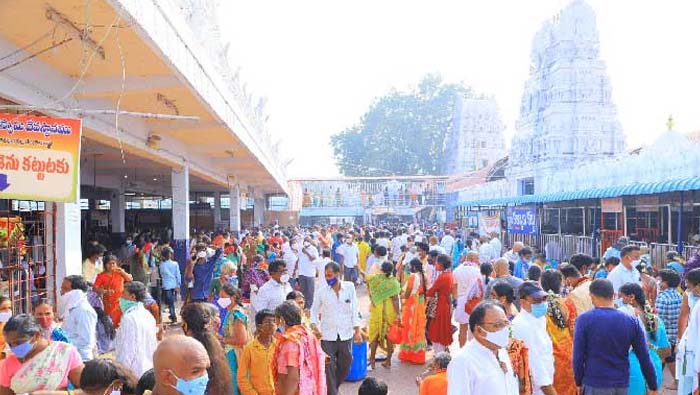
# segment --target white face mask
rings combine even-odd
[[[231,304],[232,303],[230,298],[219,298],[217,301],[217,303],[220,307],[224,309],[228,308]]]
[[[6,323],[12,316],[12,312],[10,311],[6,311],[8,312],[0,312],[0,323]]]
[[[102,266],[103,264],[103,257],[98,257],[96,260],[95,265],[98,266]]]
[[[494,344],[500,348],[504,348],[508,345],[510,334],[509,327],[505,327],[495,332],[491,332],[484,330],[487,334],[485,336],[486,340]]]
[[[207,256],[207,252],[205,251],[201,251],[197,253],[197,258],[206,258]]]
[[[288,283],[290,279],[290,275],[288,274],[282,274],[280,278],[280,282],[284,284]]]

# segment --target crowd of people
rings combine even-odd
[[[62,280],[57,306],[45,299],[35,304],[31,314],[13,314],[9,299],[0,297],[0,395],[81,391],[92,394],[120,391],[127,394],[184,395],[222,394],[337,395],[354,362],[373,369],[392,369],[394,353],[399,362],[429,367],[415,380],[419,394],[655,394],[662,387],[664,368],[675,379],[665,384],[682,395],[697,391],[700,353],[700,269],[670,253],[665,267],[657,270],[644,262],[642,249],[623,240],[605,252],[603,261],[578,253],[563,263],[550,262],[542,252],[517,242],[506,250],[496,235],[463,234],[452,229],[413,226],[348,226],[256,229],[236,237],[228,232],[193,234],[186,262],[178,263],[170,243],[142,234],[128,238],[119,258],[96,243],[87,244],[81,275],[71,275]],[[387,384],[370,377],[361,384],[359,394],[387,394]],[[359,361],[353,354],[353,344],[368,343],[368,359]],[[361,308],[359,293],[367,293],[370,309]]]

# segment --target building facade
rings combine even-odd
[[[447,159],[445,163],[445,174],[458,174],[485,168],[506,155],[505,143],[503,132],[505,128],[500,115],[496,101],[491,97],[480,96],[476,97],[458,97],[455,102],[454,114],[448,133]]]

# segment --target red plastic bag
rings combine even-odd
[[[397,321],[392,324],[389,329],[387,333],[387,338],[390,342],[394,344],[398,344],[401,343],[402,338],[401,340],[402,330]]]

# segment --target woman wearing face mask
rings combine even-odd
[[[645,330],[650,357],[654,365],[657,376],[657,384],[660,389],[663,380],[662,359],[666,358],[670,353],[670,346],[663,321],[656,316],[646,299],[645,295],[641,286],[635,283],[627,283],[620,287],[618,292],[623,301],[624,305],[621,309],[635,316]],[[647,390],[646,384],[638,358],[634,352],[630,351],[629,355],[630,365],[630,370],[629,395],[645,394]]]
[[[400,346],[399,357],[401,361],[417,364],[421,364],[425,363],[425,350],[427,346],[425,334],[426,324],[426,312],[425,289],[426,280],[423,271],[423,264],[419,258],[414,258],[409,263],[411,274],[408,278],[402,298],[403,302],[402,313],[402,342]]]
[[[70,344],[61,342],[51,342],[42,337],[41,328],[33,317],[27,314],[20,314],[13,317],[5,324],[3,332],[6,341],[12,352],[4,361],[0,369],[0,394],[6,395],[23,394],[38,391],[53,391],[66,389],[71,382],[74,387],[80,387],[80,379],[83,368],[82,360],[76,349]]]
[[[226,352],[226,356],[234,379],[233,384],[235,394],[239,393],[237,382],[237,363],[243,348],[248,341],[248,334],[247,330],[248,320],[246,313],[241,304],[241,295],[239,290],[230,284],[225,284],[221,290],[219,299],[216,303],[221,307],[226,309],[227,313],[222,323],[224,347]]]
[[[104,311],[110,316],[114,327],[118,327],[121,316],[121,311],[119,307],[119,299],[123,291],[125,282],[133,281],[133,277],[122,269],[117,262],[117,258],[113,255],[108,255],[104,263],[104,271],[98,275],[93,286],[97,293],[101,296],[104,307]]]
[[[133,372],[119,362],[112,361],[108,359],[96,359],[86,362],[80,380],[80,387],[85,395],[134,395],[138,380]]]
[[[36,320],[41,327],[42,335],[46,340],[53,341],[59,341],[69,343],[69,340],[63,331],[60,326],[56,325],[53,307],[47,300],[41,302],[34,307],[34,316]]]
[[[573,355],[573,334],[576,315],[576,308],[570,300],[561,297],[561,284],[564,278],[559,270],[550,269],[543,272],[541,278],[541,284],[544,291],[548,292],[547,301],[548,308],[546,317],[547,321],[546,326],[548,334],[552,341],[554,357],[554,388],[558,395],[577,395],[572,363]]]
[[[427,291],[426,295],[430,298],[437,298],[437,304],[435,316],[430,322],[428,328],[428,337],[433,343],[434,349],[436,353],[444,351],[449,347],[453,340],[452,335],[451,312],[451,301],[453,278],[450,270],[451,266],[451,258],[447,255],[441,254],[436,258],[435,270],[440,273],[431,288]]]
[[[183,330],[185,334],[199,341],[205,348],[209,357],[210,362],[210,366],[207,370],[209,379],[206,392],[207,395],[229,395],[233,394],[233,377],[225,355],[224,350],[216,336],[214,320],[218,319],[218,315],[208,309],[205,303],[192,303],[183,307],[181,311],[181,315],[183,322]]]
[[[2,333],[5,324],[12,316],[12,306],[11,302],[9,298],[4,296],[0,296],[0,360],[4,359],[6,355],[5,356],[6,343]]]

